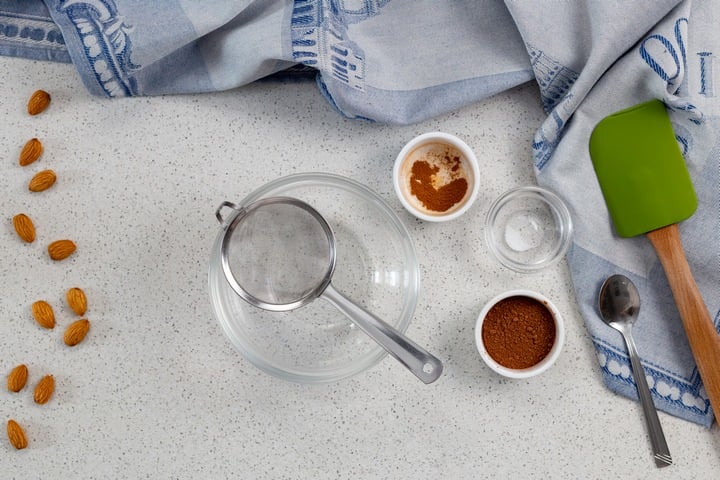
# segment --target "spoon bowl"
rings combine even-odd
[[[621,332],[628,325],[634,324],[638,317],[641,303],[639,293],[636,287],[632,281],[623,275],[613,275],[606,280],[601,288],[599,296],[599,307],[602,318],[604,322],[613,328]]]
[[[630,279],[622,275],[614,275],[606,279],[600,290],[598,302],[599,311],[604,322],[621,333],[625,341],[628,351],[632,370],[648,429],[656,465],[661,468],[672,464],[672,459],[651,396],[637,349],[632,334],[632,326],[638,318],[640,306],[640,298],[638,290]]]

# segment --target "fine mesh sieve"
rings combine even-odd
[[[425,383],[432,383],[442,374],[442,363],[436,358],[379,318],[365,310],[332,287],[331,282],[336,263],[335,237],[330,226],[320,213],[307,203],[292,197],[268,197],[241,207],[224,201],[217,210],[216,217],[226,227],[221,246],[221,265],[228,283],[240,297],[252,305],[270,311],[287,311],[299,308],[321,296],[348,317],[361,329]],[[221,212],[224,207],[232,208],[237,213],[226,221]]]

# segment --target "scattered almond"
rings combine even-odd
[[[44,111],[50,103],[51,99],[49,93],[43,90],[36,90],[31,96],[28,102],[27,106],[27,110],[30,115],[37,115]]]
[[[7,386],[8,390],[16,393],[23,389],[26,384],[28,376],[28,369],[26,365],[20,364],[13,369],[8,376],[7,382]]]
[[[38,324],[46,329],[50,329],[54,328],[55,324],[55,318],[53,310],[49,303],[43,300],[35,301],[31,306],[32,314]]]
[[[23,240],[28,243],[32,243],[35,239],[35,228],[33,223],[31,219],[26,215],[21,213],[14,216],[13,219],[13,225],[16,232],[19,237]]]
[[[40,192],[46,190],[56,183],[57,177],[53,170],[48,169],[39,172],[29,181],[28,189],[33,192]]]
[[[35,138],[31,138],[25,145],[21,151],[19,158],[19,166],[26,166],[36,161],[40,157],[43,152],[43,146],[39,139]]]
[[[46,375],[39,381],[34,391],[34,401],[38,404],[43,404],[47,403],[53,394],[55,385],[54,378],[52,375]]]
[[[51,258],[56,261],[64,260],[74,253],[77,247],[73,241],[66,239],[58,240],[53,242],[48,245],[48,253]]]
[[[77,316],[81,316],[85,314],[87,309],[87,300],[85,294],[82,289],[75,287],[68,289],[66,295],[67,303]]]
[[[26,436],[21,426],[14,420],[10,419],[7,423],[7,432],[8,438],[13,447],[19,450],[23,449],[27,447],[28,443]]]
[[[90,326],[90,322],[86,319],[81,319],[74,322],[68,326],[65,332],[64,337],[64,341],[66,345],[70,346],[74,346],[80,343],[85,337],[89,330]]]

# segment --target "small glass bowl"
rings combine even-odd
[[[499,294],[486,303],[478,317],[475,329],[475,339],[476,345],[482,359],[488,367],[497,373],[508,378],[519,379],[529,378],[540,374],[548,370],[555,362],[561,353],[565,338],[565,329],[563,319],[558,309],[546,296],[534,291],[523,289],[516,289]],[[504,366],[491,357],[486,348],[482,336],[482,327],[488,313],[493,307],[501,301],[513,297],[526,297],[536,300],[546,307],[553,317],[555,328],[555,335],[554,342],[549,352],[541,361],[530,367],[522,369],[515,369]]]
[[[555,193],[541,187],[527,186],[510,190],[499,197],[491,206],[486,218],[485,231],[486,242],[492,254],[505,266],[515,271],[525,273],[537,271],[553,264],[565,255],[572,241],[573,225],[569,210],[565,204]]]

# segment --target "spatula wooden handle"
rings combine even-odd
[[[651,242],[661,262],[670,286],[684,326],[691,350],[715,415],[720,418],[720,339],[693,276],[684,253],[677,223],[649,232],[646,235]]]

